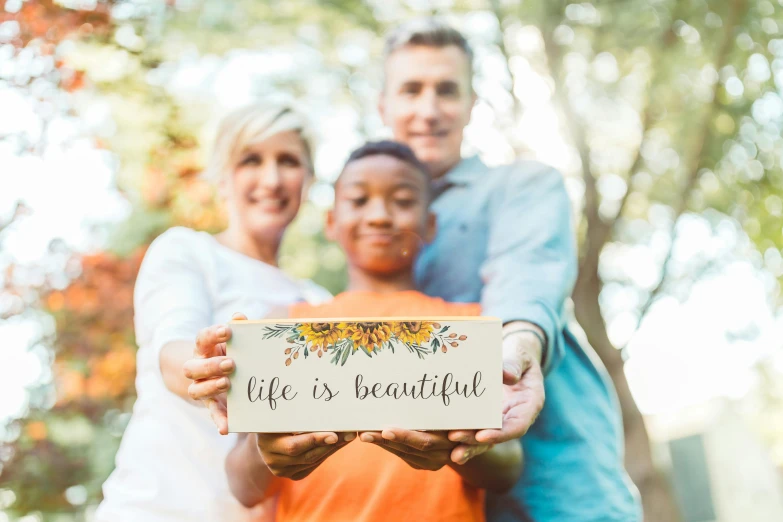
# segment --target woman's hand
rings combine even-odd
[[[220,433],[224,435],[228,433],[228,425],[226,403],[227,392],[230,386],[230,381],[228,377],[235,369],[235,362],[226,356],[226,343],[231,337],[231,330],[226,325],[216,325],[203,329],[197,336],[193,358],[185,362],[183,369],[185,376],[193,381],[188,388],[188,395],[195,400],[201,400],[209,410],[212,419]],[[244,320],[248,319],[242,314],[236,313],[232,316],[232,320]]]
[[[361,432],[360,439],[364,442],[373,443],[399,457],[415,469],[435,471],[440,469],[451,462],[451,454],[457,443],[449,440],[446,432],[440,431],[414,431],[396,428],[391,428],[378,432]],[[479,444],[471,447],[461,464],[491,448],[490,444]]]
[[[356,434],[351,432],[339,434],[332,432],[314,432],[298,434],[254,433],[258,449],[264,462],[274,476],[298,480],[307,476],[311,473],[330,456],[355,438]]]

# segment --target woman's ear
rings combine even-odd
[[[336,241],[335,219],[334,216],[334,209],[329,209],[326,213],[326,219],[324,232],[326,238],[330,241]]]
[[[315,181],[315,177],[312,171],[308,169],[308,173],[305,178],[303,183],[301,197],[301,204],[304,204],[307,200],[309,192]]]
[[[229,194],[229,185],[230,181],[228,180],[229,176],[221,175],[218,180],[216,188],[218,196],[224,201],[228,198]]]
[[[428,211],[427,220],[426,236],[425,239],[427,244],[431,243],[435,239],[437,231],[437,219],[436,215],[432,211]]]

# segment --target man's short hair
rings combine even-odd
[[[431,198],[431,177],[427,168],[417,157],[410,147],[402,143],[390,140],[381,140],[368,142],[356,149],[351,153],[344,166],[343,171],[353,162],[369,157],[376,156],[389,156],[400,160],[415,168],[423,177],[428,191],[427,198]],[[338,184],[341,176],[335,181],[335,186]]]
[[[464,35],[447,23],[437,18],[430,17],[413,19],[397,27],[388,34],[385,41],[384,54],[384,62],[396,51],[407,46],[421,46],[441,48],[453,45],[459,48],[466,56],[468,60],[471,76],[473,72],[473,62],[474,54],[472,49]]]
[[[452,45],[456,46],[464,52],[472,64],[474,54],[466,38],[456,29],[440,19],[430,17],[414,19],[398,26],[387,35],[385,43],[384,56],[386,58],[399,49],[409,45],[418,45],[432,47],[446,47]]]

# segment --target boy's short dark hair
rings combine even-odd
[[[383,140],[368,142],[356,149],[351,153],[344,166],[343,170],[348,167],[351,163],[367,157],[376,156],[390,156],[398,159],[408,164],[421,173],[425,180],[428,191],[427,198],[431,197],[430,187],[431,179],[428,169],[417,157],[410,147],[402,143],[390,140]],[[339,176],[334,186],[338,184],[340,178]]]

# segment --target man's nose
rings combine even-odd
[[[440,109],[438,95],[433,91],[425,91],[420,97],[418,101],[417,112],[420,118],[431,121],[437,120],[440,115]]]

